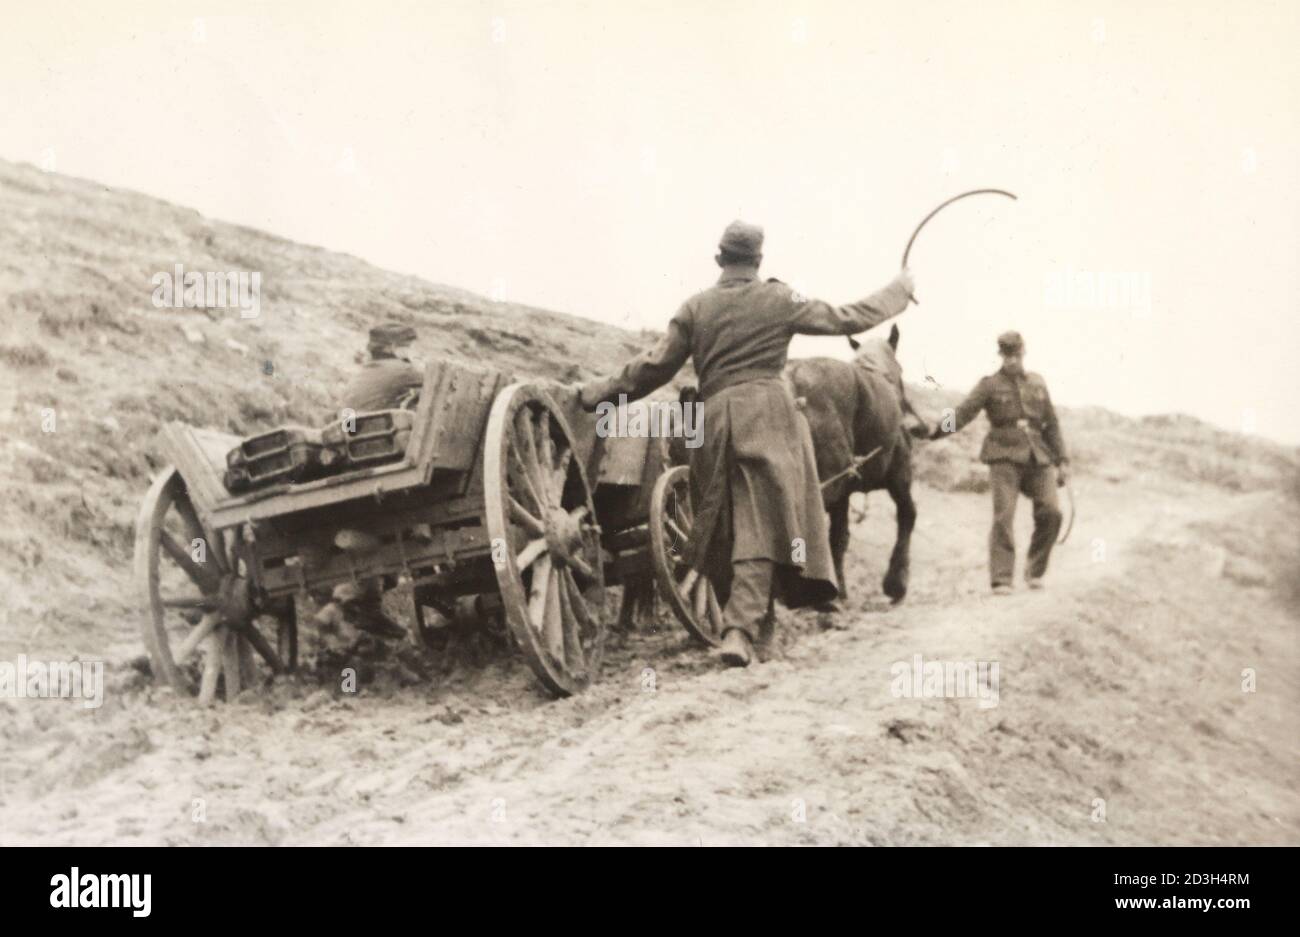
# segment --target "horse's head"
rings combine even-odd
[[[859,344],[854,361],[855,365],[883,376],[893,384],[897,390],[904,413],[904,424],[908,433],[914,437],[921,438],[928,436],[930,429],[924,418],[914,410],[907,399],[902,377],[902,369],[896,355],[901,332],[895,323],[891,328],[887,338],[873,338]]]
[[[860,343],[854,359],[855,364],[867,370],[884,375],[890,382],[898,385],[901,391],[902,373],[896,355],[900,334],[897,325],[893,325],[887,338],[874,337]]]
[[[889,344],[896,350],[900,333],[897,324],[892,324],[888,340]],[[854,352],[858,352],[862,345],[857,339],[850,335],[847,338],[848,343]]]

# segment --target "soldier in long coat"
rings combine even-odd
[[[841,306],[803,297],[779,280],[760,280],[763,229],[737,220],[724,231],[715,260],[722,269],[717,284],[687,299],[670,322],[666,334],[655,348],[631,361],[616,376],[588,383],[579,390],[584,407],[593,411],[601,401],[635,400],[670,382],[689,357],[699,378],[703,443],[691,451],[691,482],[696,521],[686,560],[711,578],[724,608],[722,659],[730,665],[747,665],[777,597],[791,608],[831,601],[837,594],[809,427],[781,376],[793,335],[847,335],[862,332],[902,312],[910,301],[914,284],[905,270],[884,288],[861,301]]]

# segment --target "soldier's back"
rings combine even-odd
[[[349,382],[343,392],[342,406],[361,412],[397,408],[410,391],[421,386],[422,378],[418,370],[409,362],[395,358],[369,360]]]
[[[778,282],[749,279],[724,281],[697,294],[687,301],[693,321],[692,355],[703,393],[708,386],[727,382],[742,375],[759,375],[778,376],[785,366],[790,339],[789,288]]]

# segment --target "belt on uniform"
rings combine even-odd
[[[780,379],[782,373],[768,369],[751,368],[721,375],[701,384],[699,392],[699,399],[704,400],[734,386],[753,381],[771,379]]]

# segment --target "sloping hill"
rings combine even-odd
[[[984,549],[988,518],[986,470],[975,460],[982,428],[918,448],[919,510],[909,602],[891,610],[877,590],[892,535],[892,512],[880,495],[853,537],[848,632],[817,633],[811,616],[782,613],[778,659],[742,673],[723,672],[668,620],[656,631],[615,641],[600,684],[578,699],[549,701],[519,662],[503,657],[367,683],[353,696],[310,674],[246,693],[218,714],[198,710],[126,665],[142,651],[130,578],[132,529],[139,500],[159,462],[155,434],[171,418],[243,435],[288,421],[315,422],[353,366],[371,322],[392,317],[419,329],[418,354],[487,362],[521,375],[572,381],[609,369],[653,338],[561,314],[500,302],[383,271],[353,258],[212,220],[155,199],[0,161],[0,582],[0,662],[18,655],[106,657],[110,695],[101,710],[0,699],[0,844],[24,842],[1009,842],[1300,842],[1300,782],[1293,720],[1300,705],[1300,460],[1295,449],[1221,431],[1184,416],[1131,419],[1097,409],[1061,410],[1082,507],[1074,539],[1054,556],[1049,591],[989,601]],[[891,662],[927,659],[1000,661],[1005,681],[997,709],[953,699],[901,700],[891,695]],[[180,264],[191,270],[261,271],[261,315],[154,308],[151,276]],[[912,387],[914,403],[931,418],[959,399],[952,391]],[[192,822],[193,798],[204,798],[210,821]],[[1259,692],[1243,692],[1244,672],[1258,673]],[[645,691],[646,668],[657,674],[657,691]]]
[[[585,319],[490,299],[375,268],[364,261],[204,217],[158,199],[0,161],[0,363],[0,420],[4,428],[0,469],[10,481],[0,513],[0,563],[14,584],[0,602],[0,651],[34,633],[85,652],[100,652],[106,624],[117,630],[134,612],[126,579],[136,503],[160,460],[154,445],[159,425],[173,419],[244,435],[287,422],[315,422],[334,405],[331,395],[358,360],[369,325],[389,318],[418,329],[417,354],[485,362],[523,376],[572,381],[607,371],[654,339]],[[1077,470],[1121,483],[1147,477],[1206,482],[1238,491],[1300,484],[1297,450],[1213,429],[1189,416],[1130,419],[1098,409],[1061,412]],[[259,317],[243,318],[237,310],[154,308],[152,276],[180,265],[193,271],[258,271],[263,275]],[[941,490],[985,491],[988,477],[976,458],[981,432],[974,426],[956,438],[919,449],[918,478]],[[955,393],[913,386],[911,394],[924,413],[937,414],[960,398]]]
[[[83,652],[102,652],[105,629],[119,629],[133,612],[126,580],[137,500],[160,461],[153,444],[161,423],[174,419],[244,435],[287,422],[314,423],[335,404],[330,395],[354,366],[369,326],[386,318],[409,323],[418,329],[417,354],[485,362],[522,376],[576,381],[629,357],[644,345],[637,335],[584,319],[485,298],[378,269],[360,260],[214,220],[153,198],[0,161],[0,372],[0,418],[4,429],[0,460],[8,494],[0,511],[0,565],[13,585],[0,603],[0,653],[33,634]],[[152,276],[178,265],[193,271],[259,271],[263,275],[259,317],[243,319],[238,310],[154,308]]]

